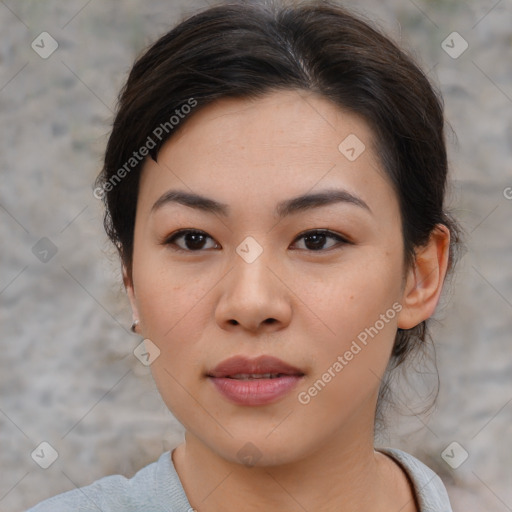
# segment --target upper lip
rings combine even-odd
[[[256,358],[250,358],[243,356],[234,356],[223,361],[207,374],[209,377],[225,377],[240,374],[268,374],[305,375],[301,370],[273,356],[264,355]]]

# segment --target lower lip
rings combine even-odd
[[[276,402],[290,392],[298,383],[304,377],[296,375],[288,375],[271,379],[256,379],[240,380],[228,378],[220,378],[209,377],[220,393],[226,398],[232,402],[241,405],[251,406],[264,405]]]

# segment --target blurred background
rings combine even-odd
[[[21,511],[48,497],[117,472],[129,476],[179,443],[184,432],[160,399],[148,369],[132,353],[142,340],[129,332],[131,315],[122,285],[119,264],[102,228],[102,204],[91,194],[114,113],[117,95],[137,54],[183,18],[216,2],[203,0],[50,1],[4,0],[0,2],[0,110],[2,130],[0,157],[0,291],[2,340],[0,364],[0,511]],[[467,251],[432,323],[441,384],[437,407],[427,415],[420,415],[410,400],[401,415],[390,416],[390,430],[379,439],[380,445],[400,447],[419,458],[439,474],[447,486],[454,510],[512,511],[512,203],[512,2],[508,0],[387,0],[361,0],[344,4],[369,17],[414,56],[443,95],[449,125],[448,140],[452,179],[449,203],[466,231]],[[423,379],[413,374],[402,389],[415,395]],[[426,404],[420,392],[417,407]]]

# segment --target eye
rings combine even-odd
[[[214,247],[206,247],[206,239],[214,240],[207,233],[197,230],[189,230],[180,230],[164,240],[162,243],[165,245],[173,245],[175,250],[179,250],[191,252],[197,252],[206,249],[218,248],[220,246],[214,243]],[[303,239],[305,247],[308,252],[327,250],[324,248],[327,238],[338,242],[326,248],[329,249],[336,245],[346,244],[350,243],[347,239],[333,232],[326,230],[310,230],[298,236],[295,240],[295,242]],[[183,246],[175,242],[183,238]]]
[[[310,251],[321,251],[324,246],[327,239],[331,239],[337,241],[338,245],[351,243],[347,239],[337,234],[327,230],[313,230],[304,233],[297,237],[295,241],[299,240],[304,239],[304,244]],[[331,248],[337,244],[334,244],[327,248],[327,249]]]
[[[176,245],[177,249],[175,250],[180,250],[192,252],[196,252],[204,248],[206,239],[214,240],[204,232],[196,230],[181,230],[165,239],[163,243],[165,245]],[[174,242],[179,239],[183,239],[185,247],[180,246]]]

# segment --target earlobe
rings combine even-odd
[[[127,267],[123,264],[122,269],[123,281],[131,306],[134,325],[138,325],[140,320],[139,319],[139,314],[136,302],[135,292],[132,278],[128,274]]]
[[[442,290],[448,266],[450,239],[450,232],[446,226],[438,224],[432,232],[429,240],[426,245],[417,249],[414,263],[408,271],[406,282],[404,289],[401,303],[403,308],[398,317],[398,327],[402,329],[410,329],[432,316],[438,303]]]

